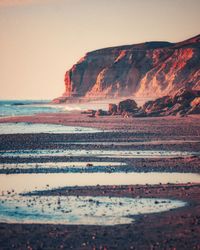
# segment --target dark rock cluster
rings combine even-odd
[[[138,107],[136,102],[132,99],[128,99],[121,101],[118,105],[110,103],[108,106],[108,111],[100,110],[102,109],[96,110],[89,110],[82,113],[87,114],[92,117],[102,116],[109,115],[121,115],[124,117],[137,117],[160,116],[179,115],[181,116],[193,114],[200,114],[200,91],[184,88],[182,88],[173,95],[169,96],[164,96],[155,100],[149,101],[145,103],[142,107]]]
[[[159,98],[153,101],[149,101],[144,104],[141,110],[141,115],[148,116],[159,116],[178,115],[199,114],[200,114],[200,91],[183,88],[176,92],[174,95],[170,96],[165,96],[161,98]]]
[[[84,114],[88,114],[89,117],[94,117],[110,115],[121,115],[125,117],[128,116],[132,116],[133,114],[134,113],[139,111],[137,104],[134,100],[130,99],[127,99],[122,101],[117,104],[119,105],[110,103],[108,106],[108,111],[102,110],[103,109],[93,110],[88,110],[81,113]]]

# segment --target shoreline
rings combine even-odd
[[[200,121],[200,115],[191,115],[182,117],[178,116],[171,116],[149,117],[133,117],[123,118],[121,115],[89,117],[87,114],[83,114],[79,111],[75,111],[72,113],[43,113],[27,116],[3,117],[0,118],[0,123],[7,123],[5,122],[12,123],[21,122],[38,123],[53,124],[73,126],[94,127],[99,129],[103,129],[107,130],[111,129],[120,130],[133,130],[137,128],[147,124],[147,122],[156,127],[165,124],[166,128],[172,121],[172,125],[176,127],[185,122],[184,126],[192,124],[193,126],[198,121]]]

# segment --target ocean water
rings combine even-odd
[[[50,104],[50,100],[40,100],[42,101],[36,100],[0,100],[0,117],[18,116],[25,115],[31,115],[39,113],[52,113],[59,112],[63,110],[63,107],[59,105],[52,105]]]
[[[7,117],[24,116],[37,114],[42,113],[57,113],[62,112],[67,113],[80,110],[78,111],[84,110],[88,108],[86,104],[82,105],[83,104],[65,104],[59,105],[51,104],[49,100],[41,100],[43,101],[35,100],[0,100],[0,118]],[[25,123],[22,122],[18,123],[0,123],[0,134],[36,133],[91,133],[100,132],[100,130],[89,128],[69,126],[58,125],[54,124],[41,124]]]
[[[27,115],[32,115],[40,113],[47,113],[66,112],[81,111],[89,109],[102,109],[107,110],[109,101],[94,102],[76,103],[54,104],[50,104],[51,100],[0,100],[0,117],[20,116]]]
[[[118,104],[122,99],[112,99],[106,100],[108,99],[104,100],[95,100],[87,102],[75,103],[55,104],[51,104],[51,100],[0,100],[0,117],[18,116],[27,115],[31,115],[39,113],[47,113],[64,112],[81,111],[91,109],[99,110],[98,109],[108,110],[108,104],[110,103],[114,103]],[[134,98],[138,104],[138,105],[142,105],[146,100],[147,99],[144,99]]]

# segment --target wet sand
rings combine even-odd
[[[148,197],[178,199],[188,202],[188,206],[178,209],[158,214],[144,215],[138,216],[135,222],[131,224],[114,226],[68,226],[56,225],[0,224],[0,249],[114,249],[200,249],[200,184],[178,184],[176,185],[167,185],[105,186],[65,188],[59,190],[40,192],[40,195],[76,195],[138,197]],[[1,118],[0,122],[40,122],[91,127],[102,129],[109,132],[90,134],[48,134],[4,135],[0,135],[0,150],[27,149],[73,149],[78,150],[82,149],[121,150],[133,150],[137,149],[154,150],[175,150],[180,151],[199,152],[200,146],[199,142],[200,138],[200,116],[181,117],[149,118],[130,118],[126,119],[119,117],[106,117],[90,118],[85,115],[75,114],[45,114],[41,115],[15,118]],[[142,172],[148,171],[187,172],[200,173],[200,159],[197,155],[193,157],[184,157],[165,159],[120,159],[121,162],[127,163],[127,171],[135,171]],[[41,159],[29,159],[29,162],[68,161],[95,161],[96,158],[72,157],[59,156],[61,157],[45,157]],[[27,162],[26,158],[6,158],[1,157],[0,161],[5,163],[12,162]],[[80,144],[69,144],[73,141],[88,142],[94,142],[94,145]],[[117,145],[113,142],[129,142],[134,141],[134,145]],[[164,139],[166,143],[148,144],[148,141],[159,141]],[[99,142],[112,142],[112,145],[99,144]],[[176,144],[176,140],[181,140],[184,142]],[[173,140],[175,143],[167,143],[168,140]],[[114,159],[108,158],[109,161],[117,161]],[[98,161],[104,161],[107,159],[103,158]],[[139,144],[145,141],[146,145]],[[115,133],[109,130],[115,130]]]

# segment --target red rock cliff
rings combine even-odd
[[[65,76],[65,84],[66,90],[63,96],[63,101],[70,97],[117,97],[127,96],[150,97],[158,97],[169,94],[183,87],[190,87],[196,89],[200,89],[200,35],[195,37],[180,43],[156,42],[147,42],[142,44],[114,47],[102,49],[87,53],[84,57],[67,72]]]

